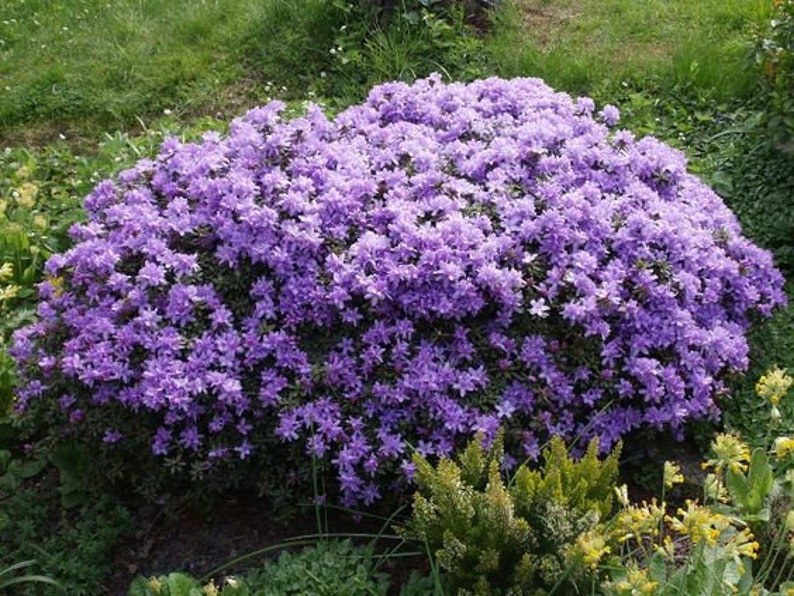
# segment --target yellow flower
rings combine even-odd
[[[671,488],[676,484],[680,484],[684,482],[684,478],[681,472],[680,466],[674,462],[664,461],[663,478],[665,488]]]
[[[756,392],[758,396],[774,405],[778,404],[781,398],[785,396],[794,381],[789,375],[777,367],[775,367],[762,376],[756,385]]]
[[[613,487],[618,501],[623,507],[629,506],[629,502],[627,485],[625,484],[618,487]]]
[[[640,505],[630,505],[621,510],[615,517],[612,532],[612,538],[619,543],[623,543],[633,538],[641,542],[647,536],[652,536],[657,533],[664,514],[664,503],[660,507],[655,500],[649,504],[645,502]]]
[[[713,467],[716,473],[719,474],[725,470],[728,469],[734,472],[745,471],[750,457],[749,447],[737,435],[724,433],[717,436],[711,447],[715,455],[713,459],[708,460],[701,465],[704,470]]]
[[[8,281],[13,275],[13,264],[6,262],[0,268],[0,282]]]
[[[35,200],[38,193],[38,186],[29,182],[25,182],[17,189],[16,198],[20,206],[29,209],[35,205]]]
[[[740,531],[734,531],[724,533],[728,537],[723,546],[725,553],[733,558],[737,563],[741,563],[741,558],[746,557],[757,559],[760,546],[749,528],[745,528]]]
[[[724,485],[720,476],[716,474],[708,473],[704,481],[704,490],[706,498],[720,502],[727,503],[729,499],[729,495],[725,486]]]
[[[38,214],[33,217],[32,222],[33,226],[39,229],[43,229],[47,227],[47,219],[42,215]]]
[[[725,516],[698,505],[690,500],[686,500],[687,510],[679,508],[677,512],[677,517],[670,517],[666,518],[672,530],[677,533],[689,536],[693,543],[705,543],[711,546],[715,545],[722,532],[730,526],[730,520]]]
[[[21,288],[16,285],[9,285],[2,288],[0,288],[0,302],[2,302],[15,298]]]
[[[650,581],[647,570],[639,567],[636,562],[631,562],[627,568],[626,576],[620,581],[610,584],[606,584],[614,588],[619,594],[634,595],[650,595],[654,594],[658,582]]]
[[[790,453],[794,452],[794,439],[790,437],[778,437],[773,444],[773,448],[775,452],[777,459],[782,459],[786,457]]]

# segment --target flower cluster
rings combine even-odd
[[[227,137],[207,133],[200,144],[166,140],[159,155],[99,185],[86,200],[87,222],[73,227],[74,248],[49,260],[36,324],[17,332],[13,352],[24,379],[18,402],[22,411],[50,411],[68,427],[112,406],[116,420],[101,432],[108,443],[126,441],[124,415],[156,419],[150,448],[159,455],[181,454],[204,462],[256,453],[256,432],[270,432],[285,441],[304,441],[308,454],[332,462],[347,501],[378,499],[384,471],[412,475],[411,447],[424,456],[448,455],[462,437],[506,427],[515,458],[534,457],[546,435],[598,435],[606,451],[628,430],[644,425],[680,429],[685,421],[714,414],[724,373],[747,367],[746,331],[754,315],[766,315],[783,300],[782,279],[766,253],[743,238],[736,220],[716,195],[687,172],[684,156],[656,140],[612,129],[619,115],[613,106],[596,114],[592,100],[555,93],[537,79],[485,80],[467,84],[445,84],[433,77],[412,84],[392,83],[374,88],[366,102],[329,119],[315,106],[299,119],[282,120],[277,101],[234,121]]]

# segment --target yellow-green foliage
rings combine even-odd
[[[407,536],[426,543],[438,565],[446,573],[454,589],[461,593],[471,590],[476,594],[510,593],[515,594],[546,594],[565,584],[569,587],[577,580],[565,566],[565,553],[576,538],[596,525],[611,510],[613,489],[617,473],[617,451],[602,461],[597,457],[597,442],[591,443],[584,458],[578,462],[571,460],[561,439],[555,439],[543,453],[544,466],[535,472],[521,465],[510,487],[504,481],[499,470],[503,453],[501,434],[491,449],[485,451],[478,436],[455,461],[442,459],[435,468],[421,456],[416,456],[418,490],[414,497],[413,515],[406,527],[400,530]]]
[[[598,440],[594,439],[590,442],[585,456],[577,461],[570,458],[565,445],[561,439],[554,437],[544,454],[544,466],[539,470],[531,470],[524,466],[520,467],[516,473],[512,491],[521,515],[531,516],[551,502],[582,513],[595,512],[603,519],[611,512],[613,490],[618,468],[619,448],[603,461],[598,458]]]

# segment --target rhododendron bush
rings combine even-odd
[[[306,445],[305,452],[333,465],[346,501],[377,499],[385,476],[412,475],[411,449],[425,456],[448,455],[456,444],[480,430],[490,437],[503,425],[514,458],[534,457],[548,435],[600,437],[603,449],[642,424],[678,430],[686,421],[714,415],[726,373],[747,367],[747,326],[783,301],[782,279],[766,253],[742,237],[736,220],[714,193],[686,171],[685,157],[660,142],[613,128],[619,115],[611,105],[595,114],[593,102],[553,92],[537,79],[486,80],[468,84],[444,84],[435,76],[412,85],[393,83],[374,88],[366,102],[329,119],[315,106],[303,118],[283,119],[278,101],[252,111],[232,124],[229,135],[207,134],[199,144],[165,141],[159,156],[98,185],[86,200],[87,222],[72,229],[74,248],[49,260],[36,324],[17,332],[13,352],[24,377],[17,404],[22,412],[59,426],[63,433],[113,446],[125,443],[132,424],[147,422],[154,454],[203,462],[260,456],[258,435]]]

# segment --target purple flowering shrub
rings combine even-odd
[[[752,320],[783,302],[782,279],[766,253],[742,237],[736,219],[713,192],[686,171],[685,157],[659,141],[612,129],[619,115],[610,105],[595,115],[593,102],[553,92],[539,80],[483,80],[468,85],[444,83],[433,77],[413,84],[391,83],[374,88],[366,102],[329,119],[315,106],[304,117],[283,121],[277,101],[234,121],[227,137],[208,133],[199,145],[165,141],[160,154],[99,185],[86,200],[87,223],[73,227],[74,248],[49,260],[36,323],[16,333],[13,351],[23,379],[18,408],[74,436],[115,447],[143,436],[153,454],[202,464],[269,455],[263,445],[275,437],[333,465],[345,501],[372,502],[395,472],[410,477],[412,448],[424,456],[449,455],[457,443],[479,431],[491,437],[503,426],[514,458],[534,457],[548,435],[599,437],[607,450],[626,432],[644,425],[679,430],[686,421],[715,415],[726,374],[747,367],[746,331]]]

